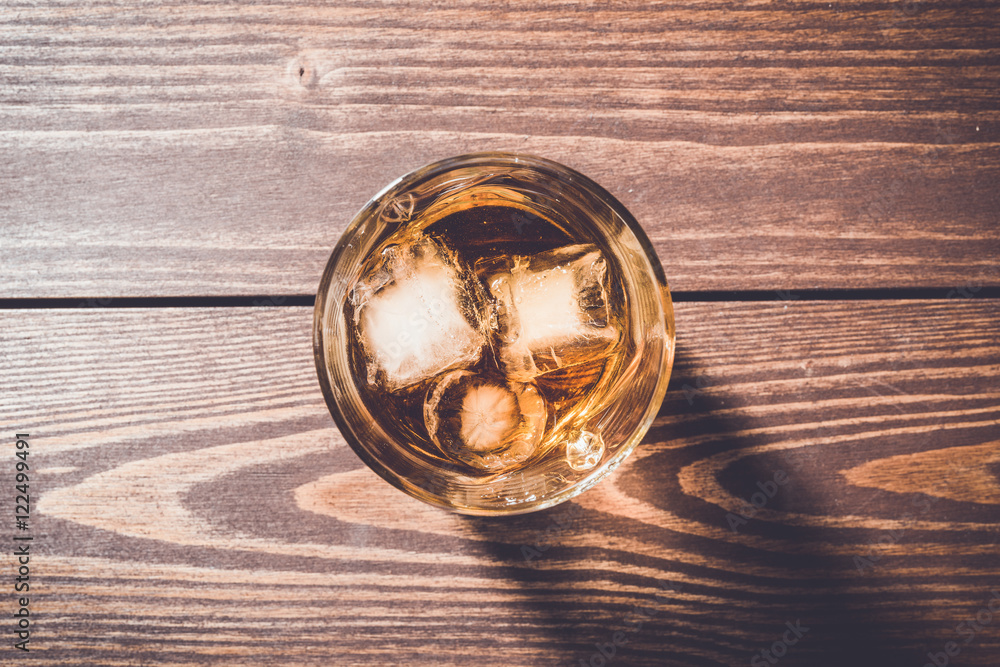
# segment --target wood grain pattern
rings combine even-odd
[[[716,2],[443,1],[234,2],[9,0],[0,9],[0,298],[72,297],[88,308],[0,311],[1,422],[9,433],[32,433],[32,653],[0,646],[0,665],[771,665],[918,667],[953,644],[950,665],[996,665],[1000,654],[1000,345],[998,300],[804,301],[795,290],[924,288],[965,297],[1000,284],[1000,15],[996,2]],[[387,486],[359,462],[331,423],[312,366],[310,308],[101,308],[111,296],[236,296],[313,294],[330,251],[355,211],[389,180],[432,160],[480,149],[525,151],[558,160],[591,176],[621,200],[646,228],[675,290],[774,290],[774,302],[678,303],[679,351],[670,393],[644,443],[615,474],[568,505],[502,520],[457,516],[424,505]],[[0,637],[11,640],[10,596],[0,612]],[[6,547],[0,560],[4,573],[16,565]]]
[[[995,664],[1000,647],[999,615],[966,643],[955,627],[987,608],[1000,580],[997,555],[1000,436],[998,302],[930,302],[824,302],[677,304],[678,358],[670,392],[646,441],[616,473],[571,503],[537,514],[498,520],[451,515],[414,501],[375,478],[343,443],[324,407],[312,365],[309,308],[77,310],[0,312],[0,352],[6,372],[5,424],[31,433],[36,497],[38,648],[30,662],[45,665],[376,664],[578,665],[620,632],[627,640],[608,665],[738,665],[781,641],[788,621],[809,629],[780,661],[788,665],[919,665],[952,640],[962,647],[952,665]],[[759,510],[746,504],[780,470],[787,478]]]
[[[687,3],[680,7],[643,3],[509,2],[493,5],[452,0],[446,3],[344,2],[335,6],[269,3],[6,2],[0,10],[0,297],[312,294],[331,248],[354,213],[389,180],[432,160],[475,150],[513,150],[541,154],[581,170],[612,191],[647,228],[675,290],[927,287],[957,289],[999,286],[1000,56],[995,2]]]

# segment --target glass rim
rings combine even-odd
[[[324,268],[315,300],[313,323],[314,360],[322,393],[329,412],[346,442],[367,467],[388,483],[411,497],[452,512],[478,516],[511,516],[539,511],[568,501],[592,487],[612,472],[631,454],[648,432],[662,404],[671,375],[675,349],[675,331],[673,305],[668,284],[659,259],[647,235],[631,213],[607,190],[582,173],[552,160],[528,154],[509,152],[474,152],[442,159],[417,168],[393,180],[369,199],[354,216],[341,235]],[[390,196],[404,193],[414,185],[454,170],[479,166],[531,167],[564,180],[568,179],[591,194],[619,218],[639,242],[660,292],[659,302],[665,325],[663,361],[655,389],[648,402],[645,415],[626,442],[618,446],[613,456],[596,467],[589,475],[542,499],[505,507],[476,507],[451,504],[411,482],[388,466],[359,441],[336,399],[327,365],[325,325],[330,291],[340,259],[361,225],[365,224]]]

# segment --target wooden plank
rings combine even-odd
[[[504,520],[463,517],[424,506],[388,486],[363,467],[333,428],[315,382],[310,341],[310,308],[33,310],[0,312],[0,347],[5,369],[4,422],[10,433],[31,432],[33,566],[31,655],[48,665],[253,663],[299,665],[376,663],[517,665],[586,664],[618,640],[614,662],[639,665],[746,664],[774,646],[788,665],[921,664],[953,641],[962,653],[951,664],[994,664],[1000,645],[996,613],[983,622],[1000,580],[996,555],[1000,468],[998,302],[821,302],[677,304],[678,358],[670,392],[645,443],[609,478],[571,503],[549,511]]]
[[[407,3],[150,5],[128,1],[114,3],[8,2],[0,13],[0,297],[312,294],[330,250],[354,213],[389,180],[430,161],[471,151],[512,150],[543,155],[577,168],[610,189],[646,227],[676,290],[932,287],[946,290],[1000,284],[1000,189],[1000,55],[995,7],[989,3],[888,6],[861,2],[760,4],[692,3],[679,8],[617,3],[600,9],[571,2],[489,8],[457,0],[428,7]]]

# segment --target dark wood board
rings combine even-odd
[[[461,517],[423,505],[388,486],[362,465],[336,432],[320,395],[312,362],[309,308],[74,309],[0,312],[0,355],[5,373],[4,422],[10,432],[31,432],[34,650],[22,659],[3,647],[3,664],[77,665],[330,664],[543,665],[600,664],[593,656],[621,636],[610,665],[742,665],[789,638],[781,665],[920,665],[956,641],[955,665],[994,665],[1000,652],[1000,613],[964,643],[973,622],[1000,588],[1000,412],[996,379],[1000,363],[997,301],[823,302],[793,301],[769,303],[678,303],[678,357],[668,396],[645,442],[614,475],[568,504],[531,515],[502,519]],[[761,488],[774,494],[744,523],[733,518]]]
[[[0,6],[0,298],[311,294],[337,237],[364,202],[395,177],[436,159],[472,151],[513,150],[546,156],[585,172],[616,195],[648,230],[674,288],[682,291],[925,288],[951,291],[1000,285],[1000,187],[1000,40],[994,2],[696,3],[387,3],[175,3],[14,1]]]
[[[995,2],[577,2],[231,2],[10,0],[0,6],[0,420],[6,430],[4,480],[14,473],[14,433],[31,432],[31,653],[13,650],[15,593],[0,595],[0,665],[782,665],[995,665],[1000,663],[1000,336],[1000,300],[1000,280],[1000,6]],[[629,208],[647,231],[677,292],[678,357],[668,396],[644,443],[615,474],[567,505],[501,520],[458,516],[421,504],[380,481],[346,446],[323,404],[313,366],[307,307],[329,253],[354,213],[390,180],[435,159],[484,150],[522,151],[555,159],[594,178]],[[14,550],[2,548],[2,572],[16,572]],[[10,517],[0,531],[9,546],[16,530]]]

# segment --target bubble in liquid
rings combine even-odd
[[[566,456],[567,462],[572,469],[578,471],[585,471],[594,468],[602,460],[605,450],[605,444],[600,434],[580,430],[571,432],[566,439]]]

